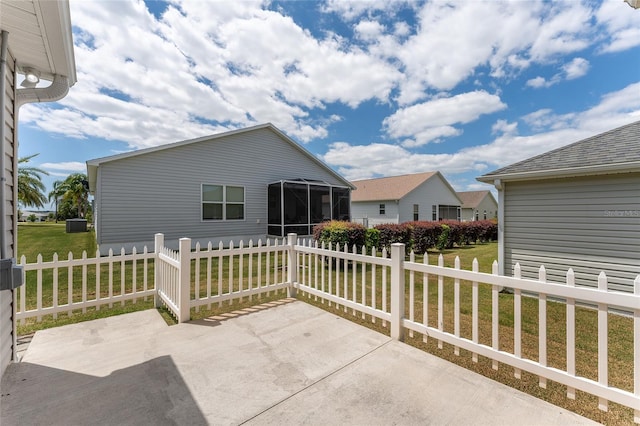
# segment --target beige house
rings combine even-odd
[[[437,171],[354,181],[351,183],[357,188],[351,192],[351,210],[352,220],[370,227],[380,224],[397,224],[409,221],[435,221],[447,219],[456,220],[461,220],[461,208],[462,202],[455,191],[441,173]]]
[[[461,217],[461,221],[472,221],[492,219],[497,219],[498,210],[498,206],[497,202],[489,190],[484,190],[480,191],[475,191],[457,192],[458,197],[462,200]]]
[[[0,128],[1,151],[0,156],[0,168],[4,181],[0,188],[0,376],[15,357],[16,344],[13,300],[15,290],[21,283],[21,273],[14,268],[16,253],[17,216],[18,116],[20,106],[31,102],[52,102],[63,98],[76,80],[75,63],[68,1],[27,0],[21,1],[0,0],[1,61],[0,76],[0,112],[3,124]]]

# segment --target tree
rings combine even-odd
[[[59,200],[64,196],[65,190],[63,186],[63,182],[58,180],[53,183],[53,189],[48,195],[48,199],[50,203],[53,199],[55,202],[55,222],[58,223],[59,209]]]
[[[24,207],[31,206],[43,208],[47,199],[43,192],[46,188],[42,181],[41,175],[49,175],[46,171],[33,167],[21,165],[27,163],[33,158],[40,154],[33,154],[33,155],[21,158],[18,161],[18,200]]]
[[[85,174],[80,173],[76,173],[69,176],[57,187],[56,191],[60,191],[63,201],[69,201],[77,207],[78,217],[84,218],[88,208],[88,197],[89,191],[87,178]]]

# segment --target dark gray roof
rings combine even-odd
[[[496,178],[505,178],[519,176],[528,176],[532,177],[536,174],[552,175],[555,171],[559,175],[597,173],[605,170],[622,169],[628,168],[640,171],[640,120],[603,133],[542,154],[488,173],[477,179],[483,181],[490,181]]]

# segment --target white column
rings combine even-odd
[[[180,238],[179,243],[180,269],[179,278],[179,301],[178,299],[179,315],[178,322],[180,323],[185,322],[190,320],[190,286],[191,242],[191,238]]]
[[[297,280],[297,271],[298,267],[297,262],[297,253],[295,250],[295,246],[297,239],[297,233],[290,233],[287,235],[288,239],[288,250],[287,269],[288,297],[296,297],[296,291],[295,284]]]
[[[404,341],[404,329],[402,323],[404,317],[405,297],[405,276],[404,271],[405,245],[401,243],[393,243],[391,246],[391,316],[390,333],[392,338],[400,341]]]

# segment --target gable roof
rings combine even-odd
[[[97,170],[100,165],[111,162],[143,155],[148,153],[167,150],[202,142],[213,142],[234,135],[252,132],[264,129],[272,131],[291,146],[306,155],[309,159],[325,169],[346,186],[353,189],[354,187],[351,183],[303,147],[270,123],[266,123],[254,126],[188,140],[147,148],[115,155],[89,160],[86,162],[88,175],[89,187],[92,193],[95,191],[97,178]]]
[[[626,125],[522,161],[483,175],[477,179],[484,182],[492,183],[495,179],[514,180],[522,180],[540,178],[579,176],[608,173],[640,171],[640,120]]]
[[[436,176],[440,178],[451,191],[453,194],[457,194],[444,177],[438,171],[413,174],[369,179],[354,181],[351,183],[357,188],[351,192],[351,202],[391,200],[400,200],[412,191],[425,182]]]
[[[488,194],[492,199],[493,197],[489,190],[483,190],[479,191],[475,191],[457,192],[458,196],[462,202],[462,208],[476,208],[485,198]]]

